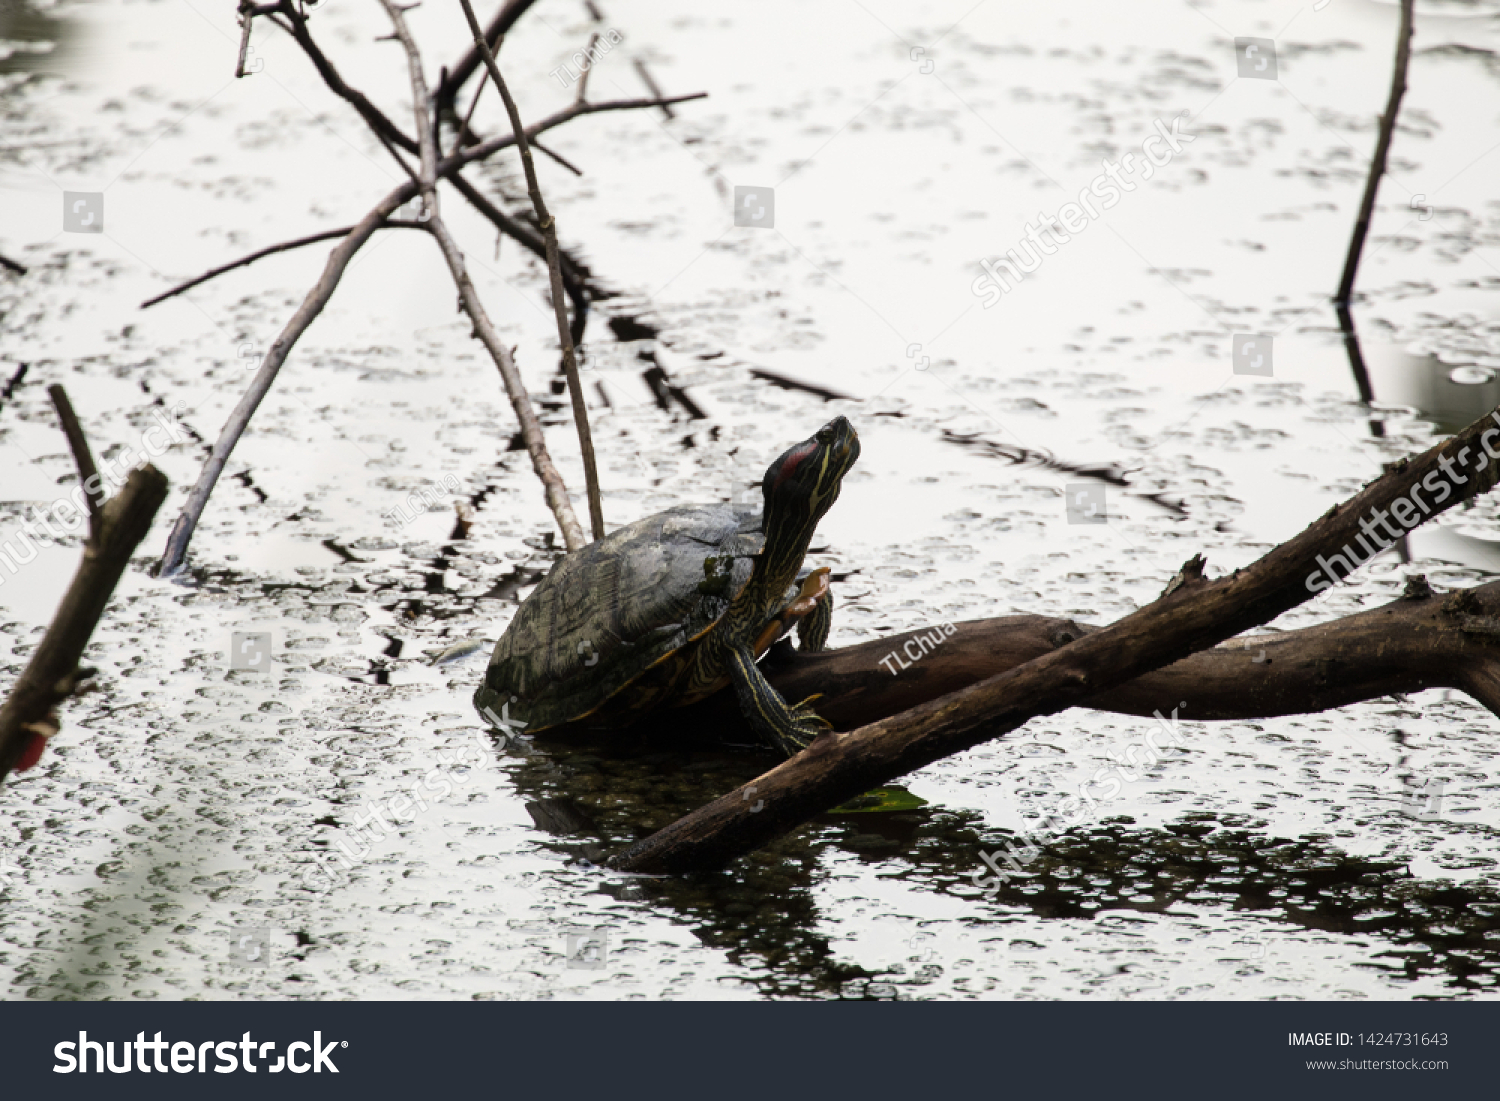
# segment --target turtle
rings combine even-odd
[[[732,683],[744,718],[762,740],[791,757],[831,726],[810,707],[816,696],[790,706],[767,681],[756,660],[795,625],[801,651],[817,651],[825,647],[833,616],[827,569],[803,570],[803,561],[818,522],[838,498],[842,481],[860,455],[859,435],[842,415],[772,461],[761,483],[763,505],[679,505],[625,526],[559,560],[524,601],[495,647],[473,705],[494,725],[531,734],[567,724],[613,727],[628,724],[659,708],[689,705]]]

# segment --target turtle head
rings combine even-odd
[[[770,560],[773,573],[796,570],[817,523],[837,499],[843,479],[860,454],[860,443],[856,432],[848,420],[841,416],[828,423],[812,437],[791,447],[773,462],[766,472],[762,485],[765,504],[763,527],[766,537],[765,557]]]

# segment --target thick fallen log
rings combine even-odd
[[[826,733],[796,757],[618,854],[610,864],[623,871],[673,873],[721,866],[850,798],[934,761],[1017,729],[1031,718],[1083,704],[1152,671],[1266,623],[1331,586],[1425,520],[1493,488],[1500,476],[1500,453],[1491,442],[1500,436],[1499,409],[1415,458],[1393,463],[1382,477],[1247,568],[1211,582],[1203,576],[1201,556],[1187,562],[1156,601],[1117,621],[1012,669],[852,731]],[[1170,710],[1179,706],[1182,696],[1158,700],[1156,707]],[[1182,714],[1193,715],[1191,696]]]
[[[1187,657],[1085,701],[1081,706],[1121,714],[1150,716],[1168,701],[1192,701],[1183,718],[1192,721],[1242,720],[1311,713],[1387,696],[1437,688],[1461,689],[1500,716],[1500,582],[1436,595],[1418,578],[1404,596],[1381,607],[1299,630],[1235,639]],[[816,710],[841,732],[872,723],[1008,671],[1102,628],[1064,618],[1022,615],[954,623],[938,644],[936,629],[918,630],[857,645],[807,655],[788,648],[773,651],[762,665],[772,685],[787,699],[800,700],[819,693]],[[740,724],[737,704],[731,693],[721,693],[671,719],[674,726],[719,729]],[[889,659],[895,653],[908,662],[907,669]]]

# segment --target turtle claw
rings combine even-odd
[[[792,730],[778,734],[778,742],[788,756],[793,756],[800,752],[819,736],[833,729],[832,725],[816,713],[810,705],[815,700],[821,697],[821,694],[816,694],[789,708]]]

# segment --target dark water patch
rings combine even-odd
[[[334,538],[330,537],[321,541],[321,545],[335,554],[346,563],[368,564],[372,559],[359,557],[341,544]]]
[[[10,401],[16,389],[22,385],[29,368],[29,363],[21,363],[12,374],[3,389],[0,389],[0,410],[3,410],[5,403]]]
[[[1128,476],[1129,471],[1117,464],[1077,464],[1056,458],[1051,452],[1023,447],[986,439],[975,433],[971,434],[959,433],[945,427],[942,432],[945,441],[1001,458],[1014,465],[1036,466],[1099,481],[1129,490],[1132,484]],[[1130,490],[1131,495],[1149,501],[1182,518],[1187,518],[1191,513],[1180,499],[1165,493]],[[1218,531],[1230,531],[1228,521],[1219,521],[1213,528]]]
[[[655,364],[643,373],[643,378],[656,400],[658,407],[668,412],[673,402],[681,406],[691,418],[696,420],[707,419],[707,415],[683,388],[672,382],[665,370],[659,364]]]
[[[476,599],[493,599],[518,602],[518,593],[522,590],[538,583],[546,573],[544,569],[518,566],[495,580],[491,588]]]
[[[37,77],[55,77],[68,68],[75,59],[80,35],[80,26],[71,19],[61,18],[49,6],[35,5],[17,0],[4,0],[0,5],[0,38],[12,47],[7,56],[0,58],[0,74],[29,72]]]
[[[256,485],[249,471],[241,471],[231,476],[253,493],[261,504],[265,504],[269,499],[268,495]]]
[[[854,400],[851,395],[829,388],[810,383],[776,372],[760,368],[752,368],[749,374],[758,379],[768,382],[781,389],[810,394],[825,401],[840,400]]]
[[[610,329],[618,341],[625,343],[641,340],[655,340],[660,334],[661,330],[656,326],[636,316],[625,314],[610,316],[607,322]]]

